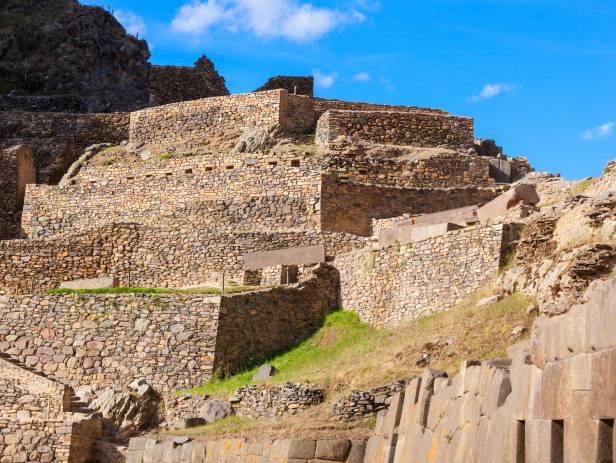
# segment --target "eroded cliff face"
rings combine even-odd
[[[116,19],[108,12],[101,8],[81,5],[75,0],[4,0],[0,7],[0,94],[11,94],[2,98],[0,105],[5,109],[37,110],[37,105],[45,104],[45,110],[104,112],[134,109],[148,105],[149,66],[148,61],[150,53],[146,42],[128,34]]]

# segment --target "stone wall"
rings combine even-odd
[[[477,226],[451,232],[421,241],[387,247],[379,250],[368,248],[336,256],[334,264],[340,273],[342,306],[347,310],[356,310],[364,321],[376,326],[392,325],[405,320],[413,319],[447,309],[496,277],[500,262],[503,243],[503,225],[493,226]]]
[[[587,291],[585,304],[572,307],[567,314],[550,318],[543,316],[535,322],[530,339],[508,348],[509,359],[480,362],[471,360],[462,363],[459,374],[450,378],[444,371],[428,370],[421,377],[411,381],[404,392],[393,401],[386,416],[378,422],[375,434],[368,442],[365,463],[383,463],[391,461],[418,463],[433,461],[492,463],[497,462],[569,463],[578,462],[606,462],[614,459],[614,422],[616,410],[613,392],[616,386],[616,349],[614,301],[616,297],[616,279],[605,281],[596,280]]]
[[[478,204],[484,204],[500,194],[501,189],[475,187],[438,189],[422,188],[391,188],[348,182],[337,180],[333,177],[329,177],[323,182],[321,194],[321,228],[326,231],[351,233],[363,236],[371,236],[373,232],[372,227],[372,220],[398,217],[407,214],[419,214],[435,212],[466,206]]]
[[[150,69],[149,89],[150,99],[150,106],[163,105],[176,102],[187,101],[210,97],[224,96],[229,94],[224,78],[217,72],[211,60],[204,55],[196,61],[194,66],[168,66],[152,65]]]
[[[221,314],[219,322],[216,356],[217,369],[224,372],[236,371],[240,365],[254,364],[264,358],[264,353],[270,353],[296,344],[306,338],[320,327],[327,314],[338,306],[338,288],[340,283],[337,270],[325,264],[320,264],[312,274],[302,279],[299,284],[281,288],[274,288],[270,290],[223,297],[221,301]]]
[[[383,186],[407,188],[461,188],[471,186],[491,186],[495,183],[489,176],[489,167],[488,160],[474,155],[468,155],[457,152],[450,152],[433,155],[426,155],[400,159],[363,156],[359,153],[350,153],[346,151],[344,155],[333,153],[329,154],[323,161],[324,168],[330,172],[336,172],[340,177],[353,182]]]
[[[5,354],[1,354],[0,365],[0,460],[8,462],[61,462],[78,463],[90,461],[92,443],[102,435],[101,418],[80,413],[79,404],[74,402],[72,389],[33,372]]]
[[[176,152],[181,153],[199,153],[214,146],[219,149],[232,148],[244,132],[256,130],[270,131],[278,127],[303,132],[309,129],[314,119],[308,115],[305,120],[310,121],[310,126],[300,127],[282,118],[284,108],[300,106],[288,103],[289,98],[299,99],[303,97],[289,95],[285,89],[271,91],[209,98],[172,104],[143,110],[131,113],[130,132],[130,141],[136,143],[147,143],[154,153]],[[293,120],[302,120],[299,115]]]
[[[328,110],[341,110],[364,111],[387,111],[410,112],[416,112],[442,114],[450,114],[445,111],[440,109],[411,106],[390,105],[382,104],[378,104],[331,99],[315,98],[314,100],[317,117],[319,117]]]
[[[310,76],[276,76],[268,79],[266,83],[254,91],[256,92],[280,89],[285,89],[291,94],[303,95],[312,97],[314,92],[314,77]]]
[[[0,309],[2,313],[0,350],[26,365],[60,382],[74,386],[88,384],[125,386],[135,379],[146,376],[157,390],[186,388],[198,385],[210,378],[213,370],[219,308],[218,298],[179,294],[136,295],[41,295],[12,297]]]
[[[123,286],[183,288],[181,287],[220,285],[223,272],[227,281],[243,282],[246,269],[244,255],[257,251],[269,251],[293,247],[324,245],[328,253],[333,255],[363,246],[367,242],[364,238],[342,233],[292,232],[258,232],[232,233],[224,231],[194,229],[190,224],[179,227],[155,228],[133,224],[120,224],[107,226],[70,235],[62,235],[46,240],[9,240],[0,242],[0,293],[25,294],[56,288],[64,281],[110,275],[118,278]]]
[[[42,185],[29,187],[23,217],[23,227],[27,237],[34,238],[46,238],[62,233],[76,232],[117,222],[132,222],[169,228],[187,225],[202,230],[213,229],[232,232],[306,230],[317,230],[319,223],[318,203],[321,178],[319,165],[312,158],[295,156],[277,157],[266,154],[240,154],[236,155],[214,155],[103,166],[88,165],[68,184],[61,187]],[[88,206],[88,214],[83,214],[84,205]]]
[[[272,463],[278,463],[282,461],[295,462],[310,461],[346,463],[363,463],[366,445],[364,440],[328,439],[276,439],[250,440],[242,438],[205,441],[199,440],[178,443],[172,438],[160,440],[154,437],[142,437],[130,439],[127,459],[127,463],[164,463],[174,461],[190,463],[210,462],[227,463],[249,463],[253,462]]]
[[[444,147],[456,149],[464,149],[472,147],[474,139],[473,130],[473,120],[468,118],[430,112],[376,111],[363,111],[329,110],[318,120],[316,135],[316,144],[326,148],[340,136],[347,136],[356,139],[376,143],[423,147]]]
[[[26,185],[30,183],[35,183],[36,179],[36,175],[31,148],[21,145],[5,150],[0,150],[0,240],[14,238],[18,236],[20,231],[19,222],[25,194]]]
[[[3,298],[0,304],[0,350],[15,360],[64,384],[72,385],[126,386],[136,379],[144,377],[159,391],[186,389],[200,385],[210,379],[214,371],[233,372],[303,340],[319,328],[327,314],[338,305],[338,283],[337,270],[327,266],[317,268],[296,285],[234,295],[214,296],[191,294],[150,294],[32,295]]]
[[[33,146],[38,183],[54,183],[58,181],[68,168],[82,153],[85,147],[100,142],[118,143],[128,139],[130,113],[87,114],[3,111],[0,120],[0,149],[20,144],[25,144]]]
[[[108,274],[127,276],[130,264],[130,253],[139,241],[139,231],[135,225],[126,225],[122,226],[112,226],[46,241],[38,240],[12,240],[0,241],[0,293],[30,293],[59,287],[61,282],[82,278],[95,278],[101,275]]]

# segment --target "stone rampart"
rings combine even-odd
[[[514,462],[553,463],[602,462],[614,460],[614,421],[616,414],[614,396],[616,372],[616,340],[614,327],[616,323],[616,279],[605,281],[595,280],[586,293],[587,303],[573,307],[567,314],[549,318],[543,316],[535,322],[530,339],[508,348],[509,359],[481,362],[469,360],[463,363],[459,374],[450,378],[444,371],[428,370],[421,377],[411,381],[404,392],[393,401],[386,416],[378,422],[375,434],[368,442],[365,463],[446,461],[455,463],[472,461],[477,463]]]
[[[136,379],[146,377],[157,390],[164,391],[195,387],[210,379],[214,371],[233,372],[303,340],[320,327],[326,315],[337,306],[339,284],[336,270],[323,264],[295,285],[248,293],[219,296],[184,294],[153,294],[31,295],[6,298],[0,305],[0,350],[15,360],[64,384],[73,385],[126,386]]]
[[[377,326],[391,325],[444,310],[460,301],[496,276],[500,264],[503,242],[503,225],[493,226],[475,226],[419,241],[400,245],[395,245],[378,250],[369,247],[364,249],[337,255],[334,264],[340,273],[342,306],[347,310],[356,310],[364,321]]]
[[[214,229],[232,232],[306,230],[317,230],[319,223],[318,203],[321,178],[319,165],[313,159],[297,157],[277,158],[263,154],[239,154],[234,156],[201,156],[178,159],[158,160],[140,164],[124,164],[105,166],[89,165],[83,168],[75,178],[60,188],[54,186],[40,185],[29,187],[22,222],[26,236],[33,238],[46,238],[62,233],[77,232],[111,223],[128,222],[165,227],[191,226],[201,230]],[[83,213],[84,206],[88,208],[88,214]]]
[[[209,98],[166,105],[142,110],[131,113],[130,122],[130,142],[148,144],[154,153],[160,154],[171,151],[181,153],[199,153],[209,148],[215,147],[219,149],[232,148],[244,132],[258,130],[269,131],[280,128],[300,133],[310,129],[313,123],[312,105],[302,105],[296,102],[310,98],[291,95],[285,90],[271,91]],[[289,113],[289,109],[302,109],[312,112],[304,117]],[[306,120],[303,128],[298,121]]]
[[[116,277],[123,286],[183,288],[181,287],[220,285],[223,273],[228,281],[243,282],[246,269],[245,255],[250,252],[267,251],[296,247],[324,245],[328,254],[333,255],[363,246],[367,242],[364,238],[342,233],[319,233],[310,231],[286,232],[257,232],[235,233],[213,230],[199,230],[189,224],[179,227],[156,228],[132,224],[117,224],[89,230],[71,235],[61,235],[45,240],[9,240],[0,242],[0,293],[23,294],[58,288],[63,281],[93,278],[105,275]]]
[[[73,400],[73,390],[69,387],[49,379],[28,369],[5,354],[0,357],[0,459],[9,462],[62,462],[77,463],[90,461],[92,444],[94,440],[100,437],[102,429],[99,418],[80,413],[78,406]]]
[[[48,295],[11,297],[0,310],[3,314],[0,350],[26,365],[60,382],[74,386],[86,384],[123,386],[140,377],[147,377],[158,390],[196,386],[211,376],[213,369],[219,307],[219,298],[178,294],[136,295]]]
[[[445,111],[440,109],[412,106],[390,105],[359,102],[332,99],[316,98],[314,99],[317,118],[329,110],[371,111],[387,111],[410,112],[417,112],[441,114],[450,114]]]
[[[40,240],[12,240],[0,241],[0,291],[11,294],[20,293],[30,293],[48,289],[58,288],[61,282],[84,278],[94,278],[106,274],[123,275],[125,282],[130,266],[130,255],[139,242],[140,232],[135,225],[111,226],[79,233],[72,236],[65,236],[46,241]]]
[[[249,440],[244,438],[212,440],[208,441],[196,440],[181,444],[174,442],[173,438],[159,440],[154,437],[132,438],[128,448],[127,463],[164,463],[174,461],[190,463],[215,462],[222,463],[247,463],[258,462],[265,463],[294,462],[298,463],[307,461],[341,463],[363,463],[366,445],[364,440],[329,439],[296,439],[292,438],[278,439]]]
[[[86,146],[101,142],[118,143],[129,138],[129,113],[88,114],[4,111],[0,120],[0,149],[20,144],[26,144],[33,147],[38,183],[56,183],[68,168],[82,153]]]
[[[444,147],[456,149],[464,149],[472,147],[474,139],[473,122],[471,118],[428,112],[378,111],[363,111],[329,110],[318,121],[316,133],[316,142],[319,147],[328,148],[339,136],[346,136],[354,139],[377,143],[422,147]]]
[[[488,161],[475,155],[468,155],[452,152],[428,156],[419,156],[409,159],[393,159],[362,156],[346,153],[345,155],[329,154],[324,161],[324,168],[328,171],[337,173],[350,181],[360,183],[391,187],[408,188],[461,188],[469,186],[489,186],[494,185],[494,181],[489,177]]]
[[[321,190],[321,229],[333,232],[343,232],[366,236],[372,236],[372,220],[399,217],[405,214],[421,214],[442,211],[477,204],[484,204],[500,194],[503,189],[490,187],[486,188],[476,187],[432,189],[428,188],[403,188],[385,187],[341,181],[334,176],[329,176],[324,180]]]

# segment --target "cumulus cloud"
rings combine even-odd
[[[318,69],[313,70],[313,74],[315,81],[316,85],[323,88],[329,88],[335,84],[337,77],[337,73],[333,72],[328,74],[322,72]]]
[[[280,37],[297,42],[306,42],[315,40],[325,35],[340,25],[358,23],[362,22],[366,19],[363,13],[354,9],[340,10],[315,6],[310,3],[301,3],[295,0],[195,0],[182,6],[171,24],[172,30],[183,33],[200,34],[215,26],[219,26],[227,30],[247,30],[259,37],[268,38]]]
[[[518,86],[514,84],[506,83],[487,83],[484,87],[480,93],[471,97],[471,101],[477,102],[490,99],[500,94],[513,92],[517,90]]]
[[[365,72],[361,72],[356,74],[351,78],[355,81],[360,82],[367,82],[371,80],[371,77],[369,73]]]
[[[115,10],[113,13],[116,19],[123,25],[127,32],[135,36],[143,36],[147,31],[147,27],[143,18],[137,15],[131,11],[125,10]]]
[[[199,1],[195,1],[191,3],[183,5],[171,23],[171,28],[177,32],[190,33],[201,33],[208,29],[212,25],[217,23],[223,19],[226,13],[224,6],[220,4],[215,0],[210,0],[203,3]]]
[[[581,134],[581,138],[587,140],[591,140],[599,138],[609,137],[614,133],[615,123],[613,122],[607,122],[607,123],[600,125],[597,127],[590,129],[586,131]]]

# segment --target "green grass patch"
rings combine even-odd
[[[160,160],[168,160],[172,158],[172,154],[168,153],[163,153],[165,154],[161,154],[159,157]]]
[[[318,372],[326,370],[333,359],[339,359],[349,352],[367,348],[371,341],[385,337],[387,332],[377,330],[362,322],[356,312],[337,310],[327,316],[322,328],[292,349],[266,360],[278,369],[277,375],[270,380],[277,383],[289,381],[310,381]],[[216,378],[203,386],[187,391],[191,393],[218,395],[230,395],[240,387],[251,384],[251,379],[259,366],[255,367],[225,378]]]
[[[222,294],[221,288],[213,287],[206,287],[186,289],[156,288],[140,288],[118,287],[116,288],[78,289],[52,289],[47,291],[48,294],[137,294],[184,294],[209,295]],[[231,294],[252,291],[265,288],[267,287],[230,286],[225,287],[225,294]]]
[[[506,347],[522,338],[511,339],[511,329],[521,325],[530,329],[534,316],[526,314],[526,309],[533,299],[520,294],[513,294],[487,306],[476,307],[476,302],[482,297],[491,293],[489,288],[485,288],[449,310],[427,316],[387,329],[372,327],[362,322],[356,312],[339,310],[330,314],[317,332],[293,348],[268,358],[267,362],[273,364],[279,372],[266,383],[301,382],[317,383],[325,389],[326,395],[337,396],[350,388],[369,388],[394,380],[420,374],[424,369],[417,362],[421,357],[426,345],[439,340],[438,347],[430,367],[455,373],[461,361],[468,358],[483,360],[506,356]],[[230,397],[238,388],[252,383],[252,377],[258,369],[258,365],[227,377],[216,377],[208,383],[185,392],[223,397]]]

